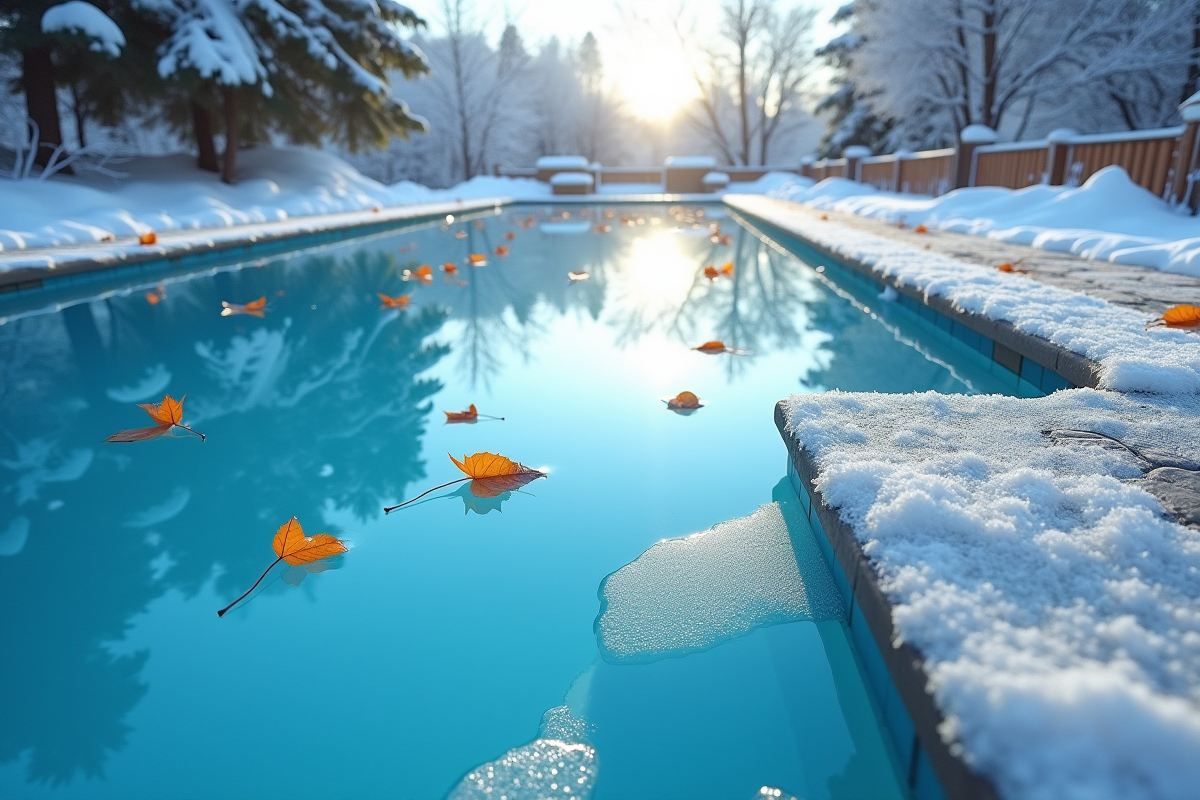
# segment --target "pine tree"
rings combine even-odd
[[[869,99],[864,96],[849,74],[854,52],[862,44],[862,37],[853,31],[835,38],[816,51],[835,73],[830,83],[834,90],[819,101],[814,110],[814,115],[828,115],[827,129],[818,147],[818,155],[824,158],[838,158],[845,147],[853,145],[867,146],[875,153],[883,152],[887,145],[888,134],[893,125],[891,120],[874,112]],[[839,8],[830,21],[834,24],[849,22],[854,18],[854,2]]]

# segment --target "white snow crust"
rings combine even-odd
[[[828,178],[815,185],[806,178],[770,191],[771,196],[807,204],[811,207],[857,214],[889,222],[903,221],[910,226],[924,224],[931,228],[983,236],[1059,252],[1068,252],[1087,258],[1200,276],[1200,218],[1179,213],[1158,197],[1134,183],[1121,167],[1111,166],[1097,171],[1079,188],[1037,185],[1018,190],[995,187],[975,187],[955,190],[936,198],[923,195],[882,192],[867,185],[841,178]]]
[[[1165,518],[1158,501],[1135,484],[1141,473],[1135,458],[1121,451],[1085,443],[1052,445],[1041,431],[1052,429],[1088,430],[1112,436],[1143,452],[1151,448],[1193,461],[1200,452],[1200,397],[1150,397],[1077,389],[1033,400],[994,396],[899,395],[832,393],[791,397],[787,404],[788,427],[817,461],[816,486],[861,542],[891,602],[898,636],[921,651],[937,703],[947,717],[942,735],[961,743],[965,760],[993,781],[1005,800],[1116,800],[1194,797],[1200,784],[1200,533]]]
[[[706,156],[672,156],[666,158],[664,163],[666,167],[685,168],[711,168],[716,166],[716,159]]]
[[[115,22],[97,7],[82,0],[69,0],[68,2],[53,6],[46,10],[41,20],[42,32],[47,34],[57,32],[75,32],[83,34],[92,40],[89,49],[98,52],[103,52],[115,58],[119,55],[126,42],[123,32]]]
[[[750,516],[723,522],[700,534],[659,542],[629,564],[609,576],[601,587],[602,609],[595,626],[599,645],[606,660],[618,663],[644,663],[707,649],[764,625],[801,620],[843,619],[844,613],[836,586],[815,543],[808,538],[793,544],[779,506],[775,502],[761,507]]]
[[[593,182],[593,178],[589,173],[583,172],[559,172],[550,177],[550,186],[591,186]]]
[[[1099,363],[1101,386],[1122,391],[1171,393],[1200,392],[1200,336],[1181,330],[1145,329],[1149,316],[1096,298],[1039,283],[1020,275],[1007,274],[926,251],[893,239],[868,234],[828,221],[820,221],[808,212],[768,200],[748,195],[726,199],[758,216],[847,257],[863,261],[891,277],[928,295],[944,296],[959,309],[1012,323],[1017,329],[1049,340]]]
[[[973,124],[965,127],[960,134],[960,138],[963,143],[972,144],[987,144],[995,142],[997,138],[996,131],[986,125],[978,124]]]
[[[587,169],[589,166],[588,158],[581,156],[543,156],[536,159],[536,167],[539,169]]]

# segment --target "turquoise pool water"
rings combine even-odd
[[[789,484],[771,407],[787,393],[828,390],[1010,391],[978,355],[906,310],[819,272],[710,207],[519,208],[168,281],[155,305],[142,286],[0,324],[0,594],[7,617],[0,632],[0,796],[10,798],[439,798],[448,797],[753,798],[764,785],[807,799],[903,797],[902,783],[823,570]],[[477,498],[457,485],[386,517],[381,509],[458,476],[448,457],[488,450],[546,470],[550,477],[498,498]],[[354,546],[319,574],[277,565],[253,595],[220,620],[215,612],[243,592],[273,559],[271,536],[294,514],[309,533],[330,531]],[[184,420],[208,437],[102,444],[109,433],[150,423],[135,403],[157,400],[187,393]],[[662,539],[686,536],[732,520],[739,536],[699,560],[684,546],[643,554]],[[746,554],[774,535],[768,567],[795,557],[766,595]],[[630,564],[613,615],[599,622],[601,582]],[[446,426],[443,413],[471,405],[505,420]],[[669,412],[661,398],[693,390],[707,405],[687,416]],[[267,297],[266,316],[220,316],[222,301],[241,303]],[[708,356],[688,348],[715,338],[750,354]],[[376,292],[412,295],[409,310],[382,311]],[[502,246],[512,252],[474,269],[464,259]],[[435,267],[430,285],[400,278],[425,262]],[[730,262],[734,273],[709,281],[701,269]],[[635,658],[621,656],[620,636],[637,638]],[[729,243],[709,241],[714,221]]]

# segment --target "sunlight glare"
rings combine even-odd
[[[667,45],[660,41],[643,42],[622,54],[621,58],[610,63],[607,68],[616,88],[634,114],[645,119],[664,120],[670,117],[698,94],[685,52],[680,47]]]
[[[697,266],[694,259],[683,252],[679,235],[669,232],[664,232],[657,235],[638,238],[633,244],[629,258],[626,275],[626,290],[644,307],[676,307],[683,302],[696,279]]]

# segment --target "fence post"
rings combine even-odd
[[[1074,130],[1069,128],[1061,128],[1052,131],[1046,136],[1047,143],[1046,172],[1042,182],[1052,186],[1061,186],[1065,182],[1068,166],[1068,158],[1070,151],[1069,141],[1079,134]]]
[[[991,144],[995,142],[997,138],[996,132],[988,126],[973,124],[965,127],[959,134],[959,140],[956,150],[956,160],[954,189],[965,188],[972,185],[972,170],[975,150],[979,145]]]
[[[1179,108],[1185,124],[1185,129],[1180,138],[1175,161],[1171,199],[1176,203],[1188,202],[1194,215],[1200,204],[1200,176],[1200,91],[1185,101]]]
[[[802,157],[800,160],[800,168],[799,172],[802,177],[813,179],[813,171],[812,166],[816,159],[815,155],[810,154]]]
[[[846,160],[843,177],[855,181],[859,181],[858,167],[861,159],[872,156],[872,152],[870,148],[860,145],[852,145],[844,148],[842,155]]]

